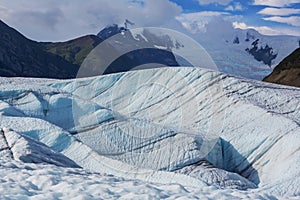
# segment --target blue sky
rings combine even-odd
[[[40,41],[62,41],[88,34],[96,34],[106,25],[115,23],[122,25],[126,19],[135,22],[135,27],[143,27],[147,26],[171,28],[185,33],[196,34],[200,32],[205,32],[205,28],[213,18],[221,18],[230,23],[235,28],[240,28],[244,29],[251,28],[258,30],[260,33],[268,35],[295,35],[300,36],[300,0],[191,0],[87,0],[66,0],[62,1],[52,0],[32,0],[28,1],[24,0],[0,0],[0,19],[18,30],[26,36],[32,39]]]
[[[183,7],[183,13],[191,16],[199,13],[203,13],[207,12],[208,15],[218,14],[228,20],[234,23],[235,27],[242,28],[254,28],[265,34],[271,35],[275,34],[279,34],[300,35],[300,0],[228,0],[170,0]],[[201,19],[197,18],[199,19],[195,18],[196,21]]]

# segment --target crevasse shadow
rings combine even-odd
[[[218,166],[221,168],[227,171],[237,173],[246,178],[257,185],[260,183],[260,179],[257,170],[253,168],[252,164],[248,162],[247,158],[240,154],[231,143],[221,138],[222,154],[222,160],[223,166]]]

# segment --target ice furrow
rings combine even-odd
[[[300,119],[299,108],[299,89],[262,83],[234,77],[217,72],[198,68],[161,68],[72,80],[25,80],[0,78],[0,123],[43,144],[67,157],[83,168],[95,172],[108,173],[123,177],[169,183],[173,176],[177,177],[174,182],[192,186],[192,183],[206,187],[203,181],[219,187],[244,189],[252,184],[239,175],[245,176],[258,185],[253,191],[265,191],[279,195],[292,195],[300,192],[296,185],[300,179],[295,178],[299,173],[297,166],[300,162],[299,155],[299,123]],[[205,160],[215,166],[197,169],[191,166],[201,160]],[[183,176],[168,172],[184,168],[189,172]],[[229,170],[240,174],[233,174]]]
[[[11,150],[11,145],[10,147],[6,138],[3,130],[2,129],[1,127],[0,129],[0,141],[1,147],[0,145],[1,149],[0,150],[1,156],[6,157],[10,157],[8,158],[14,159],[14,156],[12,151]]]

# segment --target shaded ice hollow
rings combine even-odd
[[[92,185],[96,182],[103,188],[113,188],[114,192],[104,191],[102,195],[123,195],[127,194],[160,198],[185,196],[189,197],[262,199],[276,197],[291,198],[299,196],[299,166],[300,161],[299,150],[299,124],[300,118],[299,107],[300,89],[260,82],[234,77],[221,73],[198,68],[162,68],[129,72],[75,80],[52,80],[9,78],[0,78],[0,123],[2,128],[0,138],[1,160],[0,171],[6,170],[10,176],[10,181],[6,181],[8,175],[0,175],[0,187],[5,188],[10,184],[15,185],[14,190],[20,194],[38,197],[42,192],[48,195],[77,196],[73,194],[63,194],[57,185],[61,184],[68,189],[74,183],[87,189],[83,196],[89,192],[92,196],[98,194]],[[39,175],[46,180],[51,179],[47,186],[30,187],[26,193],[21,185],[30,183],[25,181],[18,184],[18,176],[22,177]],[[54,181],[57,175],[68,177],[75,182],[62,179],[58,182]],[[132,185],[138,185],[148,192],[144,194],[135,190]],[[3,195],[12,195],[11,191],[3,190]],[[104,174],[112,174],[114,178]],[[28,166],[34,170],[27,170]],[[111,182],[112,178],[116,183]]]

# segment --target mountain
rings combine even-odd
[[[280,62],[278,66],[276,66],[272,73],[263,79],[263,81],[275,83],[285,85],[300,87],[300,48],[298,48],[281,62]]]
[[[79,67],[76,65],[67,61],[59,56],[55,55],[44,50],[43,46],[39,43],[28,39],[12,28],[8,26],[0,20],[0,76],[15,77],[15,76],[30,77],[36,77],[59,78],[70,78],[75,77],[77,71]]]
[[[217,25],[212,24],[207,28],[207,32],[199,35],[197,41],[203,46],[213,59],[219,70],[225,73],[257,80],[261,80],[272,72],[274,67],[292,52],[299,47],[300,38],[295,36],[271,36],[263,35],[252,29],[245,30],[229,28],[222,30],[216,30]]]
[[[127,46],[114,43],[105,42],[102,46],[104,46],[104,52],[96,55],[98,60],[105,60],[108,52],[115,52],[118,57],[106,66],[98,65],[92,70],[87,72],[86,76],[91,76],[100,75],[96,72],[103,70],[103,74],[127,71],[144,64],[153,63],[158,63],[169,66],[177,66],[178,64],[172,52],[162,50],[154,46],[153,43],[147,43],[153,45],[148,49],[139,49],[146,41],[139,41],[134,39],[129,30],[115,25],[104,28],[98,35],[89,35],[64,42],[37,42],[28,39],[18,32],[1,21],[0,22],[0,76],[13,77],[19,76],[24,77],[57,78],[75,78],[80,67],[84,60],[92,50],[105,40],[117,33],[126,33],[122,39],[127,41]],[[120,55],[119,49],[123,48],[132,48],[135,47],[135,51]]]
[[[133,188],[137,187],[152,198],[166,198],[170,195],[221,199],[298,199],[299,193],[300,136],[299,89],[235,77],[219,72],[200,68],[168,67],[126,72],[73,80],[28,79],[18,78],[0,78],[0,154],[6,157],[1,156],[0,175],[1,196],[13,195],[16,199],[30,195],[38,198],[41,194],[52,197],[74,197],[75,193],[66,191],[70,188],[80,188],[82,198],[101,194],[116,198],[129,193],[133,197],[147,198]],[[35,147],[43,146],[43,151],[36,151]]]
[[[97,36],[113,47],[118,52],[115,54],[119,54],[110,66],[109,66],[104,70],[104,74],[114,73],[119,72],[123,72],[138,68],[151,68],[155,65],[159,64],[163,66],[178,66],[178,63],[171,49],[163,49],[158,47],[157,45],[168,48],[166,41],[172,41],[168,35],[164,35],[168,38],[162,38],[150,32],[147,32],[147,29],[144,29],[143,35],[136,36],[135,33],[130,30],[119,26],[115,24],[106,27],[97,34]],[[127,62],[121,61],[125,59],[129,60]]]
[[[80,66],[88,54],[98,45],[103,41],[98,37],[94,35],[89,35],[85,36],[68,41],[64,42],[48,43],[39,43],[44,47],[46,51],[59,56],[63,58],[67,61],[78,66]]]
[[[28,39],[1,21],[0,24],[0,76],[10,76],[56,78],[75,78],[78,74],[78,70],[81,70],[80,76],[94,76],[119,72],[123,72],[138,69],[168,66],[201,66],[206,67],[215,65],[217,67],[208,67],[212,69],[217,69],[225,73],[257,80],[261,80],[272,72],[272,68],[276,65],[290,53],[299,47],[299,38],[292,36],[268,36],[262,35],[254,30],[243,30],[230,28],[218,31],[214,31],[217,25],[211,27],[207,26],[207,32],[194,36],[201,46],[193,40],[175,31],[148,28],[134,29],[128,29],[114,25],[108,26],[101,30],[97,35],[89,35],[74,39],[69,41],[53,43],[47,42],[36,42]],[[87,64],[94,67],[90,67],[86,70]],[[211,59],[207,60],[207,54]],[[88,58],[85,63],[85,58]]]
[[[176,31],[172,31],[165,29],[146,28],[126,29],[117,25],[108,26],[102,30],[97,34],[101,39],[105,40],[121,52],[126,52],[126,49],[135,51],[126,54],[135,61],[134,66],[150,63],[158,63],[168,66],[189,66],[193,64],[193,66],[208,66],[200,61],[204,54],[209,54],[219,71],[233,75],[257,80],[261,80],[272,72],[273,68],[284,58],[299,47],[300,38],[295,36],[271,36],[263,35],[252,29],[245,30],[235,29],[231,25],[227,28],[222,25],[222,30],[216,30],[220,22],[210,22],[206,28],[206,32],[191,35],[204,49],[205,52],[199,48],[195,50],[196,41],[192,42],[187,36],[180,35]],[[187,55],[198,58],[197,64],[192,63],[182,57]],[[130,70],[132,67],[124,67],[125,71]],[[149,52],[150,49],[158,53]],[[140,48],[146,49],[141,52]],[[108,70],[109,73],[115,70]],[[171,53],[175,55],[175,61],[174,58]],[[164,61],[164,57],[169,59]],[[120,71],[118,68],[114,71]],[[167,52],[171,52],[168,56]]]
[[[123,32],[128,31],[128,29],[123,28],[125,27],[120,27],[116,24],[112,24],[114,25],[109,25],[107,26],[98,33],[97,36],[103,40],[105,40],[115,35],[120,34]]]

